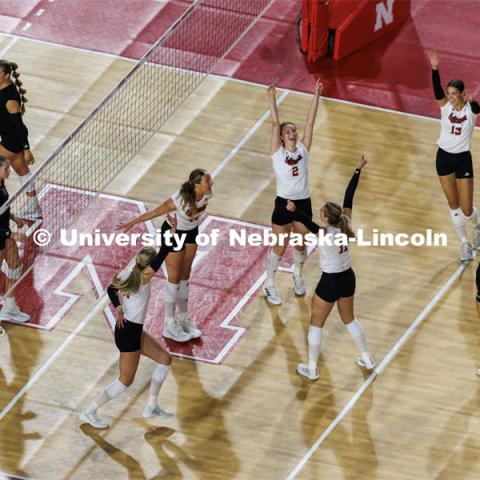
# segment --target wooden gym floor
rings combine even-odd
[[[305,265],[307,298],[294,298],[290,275],[279,272],[278,281],[285,303],[279,308],[269,307],[260,291],[237,323],[248,330],[221,365],[213,365],[176,358],[161,394],[162,405],[176,413],[171,421],[151,423],[140,420],[152,368],[151,362],[143,360],[133,387],[101,411],[114,422],[110,431],[98,431],[80,424],[76,413],[116,376],[117,352],[102,313],[90,314],[95,301],[87,279],[79,275],[71,286],[83,297],[51,333],[9,324],[8,335],[0,339],[0,472],[35,479],[129,478],[134,479],[285,479],[296,466],[303,466],[296,479],[479,479],[480,392],[475,370],[480,364],[479,325],[474,306],[474,260],[441,300],[411,338],[329,434],[307,460],[304,455],[323,434],[368,379],[355,364],[356,349],[335,311],[328,320],[320,365],[320,380],[312,384],[295,375],[296,363],[305,360],[310,298],[319,276],[316,253]],[[458,268],[459,246],[435,172],[434,158],[439,122],[322,99],[310,157],[310,182],[315,213],[325,199],[341,202],[346,184],[362,152],[370,158],[355,198],[353,226],[389,232],[422,232],[429,228],[449,234],[448,248],[353,248],[353,262],[358,281],[355,313],[365,328],[372,353],[380,362]],[[220,170],[214,170],[268,109],[264,87],[210,77],[108,187],[108,192],[145,201],[152,208],[176,190],[192,168],[201,167],[217,173],[210,213],[260,224],[269,224],[276,187],[267,151],[270,129],[268,118],[251,136],[243,148]],[[3,56],[15,58],[30,96],[26,119],[38,164],[42,161],[131,68],[130,62],[112,57],[0,36],[0,50],[9,47]],[[280,108],[281,117],[303,125],[310,97],[289,91]],[[478,130],[474,135],[473,159],[480,158]],[[13,173],[9,190],[14,191],[17,181]],[[74,330],[83,320],[86,326],[78,333]]]

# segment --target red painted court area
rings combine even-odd
[[[193,267],[190,282],[189,313],[203,333],[202,338],[182,344],[162,338],[164,312],[163,291],[166,281],[162,271],[153,279],[151,297],[145,329],[175,355],[219,364],[240,339],[247,329],[234,325],[256,295],[265,280],[265,265],[268,248],[264,246],[241,246],[238,241],[231,245],[230,232],[261,233],[269,228],[263,226],[212,216],[208,216],[199,229],[207,238],[213,238],[212,231],[219,230],[218,242],[207,241],[204,246],[200,246]],[[17,288],[17,301],[21,309],[31,315],[31,326],[44,329],[52,329],[74,308],[81,296],[71,285],[78,277],[87,278],[93,295],[98,301],[117,273],[128,265],[142,245],[134,246],[105,245],[97,246],[70,246],[55,245],[45,254],[40,255],[31,272],[22,280]],[[118,223],[136,216],[146,211],[143,202],[107,195],[100,195],[87,209],[71,228],[81,233],[114,233]],[[91,192],[46,185],[39,193],[42,208],[46,215],[42,227],[52,231],[59,228],[48,215],[53,209],[48,205],[82,203],[82,196],[92,196]],[[155,233],[155,227],[151,223],[137,225],[130,233]],[[111,306],[106,306],[104,313],[109,325],[113,328],[115,319]],[[293,254],[290,248],[284,258],[283,269],[289,270],[293,262]],[[70,242],[74,239],[70,228],[65,239]],[[94,309],[92,304],[92,311],[82,315],[88,317]],[[29,249],[30,240],[24,248]]]
[[[217,68],[216,73],[244,80],[266,84],[274,77],[280,86],[298,91],[311,92],[314,82],[312,76],[321,76],[326,86],[324,96],[423,115],[439,116],[430,85],[430,68],[426,53],[432,49],[438,49],[442,60],[442,75],[444,79],[460,77],[465,81],[468,90],[479,95],[480,57],[476,44],[478,8],[478,0],[467,0],[454,4],[448,0],[412,0],[411,17],[399,30],[339,62],[327,58],[309,66],[295,44],[295,22],[300,2],[296,0],[276,0],[268,12]],[[5,0],[0,3],[0,31],[36,39],[138,59],[191,4],[191,0],[136,0],[134,10],[129,0],[84,1],[68,0],[19,1]],[[217,26],[205,24],[205,29]]]

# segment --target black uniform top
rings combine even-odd
[[[0,215],[0,229],[9,229],[10,217],[11,217],[10,212],[10,206],[4,213]],[[7,201],[9,197],[9,195],[4,184],[0,183],[0,207],[4,205]]]
[[[20,113],[14,114],[9,113],[6,106],[7,102],[11,100],[17,101],[21,106],[21,98],[19,93],[15,84],[12,83],[4,88],[0,89],[0,136],[3,141],[9,140],[9,143],[13,142],[22,145],[23,148],[29,148],[28,141],[28,131],[26,127],[22,122]]]

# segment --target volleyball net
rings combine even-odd
[[[96,197],[137,153],[244,36],[275,0],[196,0],[161,37],[123,79],[43,163],[34,173],[30,181],[21,187],[0,210],[0,214],[10,206],[17,214],[28,207],[25,193],[30,185],[34,181],[43,215],[42,227],[51,233],[51,242],[43,247],[26,244],[24,250],[24,276],[39,256],[54,247],[60,237],[60,230],[70,227]],[[91,194],[78,196],[45,194],[53,184],[57,190],[69,192],[78,188]]]

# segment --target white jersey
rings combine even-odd
[[[331,245],[326,240],[323,245],[321,242],[319,245],[319,255],[320,269],[325,273],[341,273],[351,268],[349,246],[342,243],[342,245]],[[327,227],[325,234],[326,239],[332,238],[332,243],[337,234],[341,234],[341,229],[334,227]]]
[[[150,299],[150,282],[144,285],[142,281],[138,291],[127,295],[121,295],[124,317],[131,322],[142,324],[144,323],[147,311],[149,299]],[[133,269],[133,265],[132,267],[121,272],[118,277],[123,280],[127,279]]]
[[[308,183],[308,151],[302,143],[298,143],[295,152],[290,152],[282,146],[272,155],[273,167],[276,176],[277,188],[276,193],[278,197],[291,200],[300,200],[310,198],[310,193]]]
[[[451,153],[458,153],[470,151],[471,146],[471,138],[475,126],[477,115],[473,113],[469,102],[466,102],[463,108],[459,111],[455,110],[449,101],[448,103],[441,108],[441,129],[440,136],[437,142],[438,146],[445,151]]]
[[[202,199],[196,202],[197,212],[194,216],[187,204],[185,206],[179,191],[176,191],[171,197],[176,207],[176,226],[177,230],[187,231],[192,230],[197,227],[200,221],[206,213],[205,211],[208,205],[209,200],[212,198],[213,194],[205,194]]]

